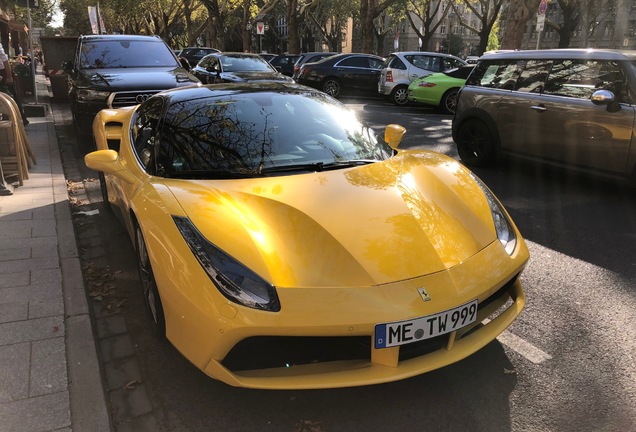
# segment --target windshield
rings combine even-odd
[[[125,40],[98,40],[94,41],[86,41],[82,43],[80,57],[80,69],[87,69],[122,68],[147,67],[178,67],[179,65],[171,50],[160,40],[155,41]]]
[[[220,59],[222,66],[222,72],[236,72],[259,71],[273,72],[273,70],[269,63],[259,56],[222,56]]]
[[[161,142],[157,157],[158,174],[168,177],[189,178],[230,178],[293,173],[293,169],[315,171],[387,159],[393,154],[393,150],[376,136],[374,132],[359,121],[356,116],[343,105],[325,95],[317,93],[291,93],[260,92],[204,98],[173,103],[168,109],[161,133]]]

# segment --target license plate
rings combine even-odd
[[[390,323],[376,324],[374,334],[375,348],[385,348],[402,345],[423,340],[452,332],[468,325],[476,321],[478,300],[474,300],[466,304],[437,314],[416,318],[409,320]]]

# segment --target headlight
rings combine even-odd
[[[77,99],[81,101],[100,101],[105,103],[107,99],[110,95],[110,92],[106,91],[98,91],[86,89],[81,89],[77,91]]]
[[[173,220],[192,252],[217,288],[225,297],[232,301],[251,308],[276,312],[280,311],[280,303],[273,285],[268,283],[251,270],[206,240],[188,218],[173,216]]]
[[[501,243],[508,254],[512,255],[515,249],[517,242],[516,235],[512,223],[498,200],[486,185],[475,175],[471,172],[471,176],[481,188],[485,195],[491,211],[498,239]]]

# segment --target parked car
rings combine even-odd
[[[276,57],[276,55],[275,54],[267,53],[259,53],[260,56],[266,60],[266,61],[271,62],[272,59]]]
[[[448,54],[428,52],[409,51],[391,53],[383,64],[377,88],[377,91],[388,98],[397,105],[404,105],[408,103],[408,87],[415,79],[429,75],[433,73],[440,72],[456,68],[467,64],[464,61],[457,57]]]
[[[468,76],[472,70],[474,66],[468,65],[444,72],[436,73],[415,80],[408,88],[408,97],[409,101],[433,106],[438,108],[447,113],[454,113],[456,108],[457,98],[460,89],[464,84]]]
[[[296,61],[294,65],[293,71],[292,78],[296,79],[300,71],[301,66],[306,63],[315,62],[340,53],[334,52],[307,52],[305,53],[301,53]]]
[[[204,83],[238,82],[253,81],[262,81],[264,80],[273,81],[292,82],[291,78],[284,75],[275,70],[271,64],[257,54],[243,53],[215,53],[204,57],[192,70],[193,75]]]
[[[479,58],[479,56],[469,56],[471,55],[467,56],[465,61],[466,61],[467,64],[475,64],[478,62]]]
[[[78,133],[82,135],[92,135],[92,123],[96,113],[105,108],[116,108],[138,104],[159,91],[200,82],[181,66],[171,49],[159,37],[134,35],[85,35],[78,38],[74,58],[63,62],[63,67],[68,76],[69,98],[74,124]]]
[[[636,106],[636,53],[632,51],[618,51],[598,49],[515,51],[483,55],[460,92],[453,124],[453,138],[462,161],[470,165],[479,166],[496,162],[499,156],[516,155],[560,165],[582,171],[625,178],[636,181],[636,143],[633,138]]]
[[[351,54],[340,54],[328,57],[316,62],[302,64],[296,82],[319,89],[334,97],[352,93],[373,96],[376,92],[376,88],[384,58],[369,54],[349,53]]]
[[[297,60],[300,56],[298,55],[282,54],[277,56],[270,60],[270,64],[279,72],[287,76],[293,76],[294,66]]]
[[[322,92],[292,83],[263,82],[201,86],[162,92],[132,110],[102,110],[94,125],[98,148],[84,157],[89,168],[106,173],[105,197],[123,221],[137,255],[143,296],[155,334],[168,339],[189,361],[208,375],[232,386],[271,389],[298,389],[343,387],[382,383],[411,377],[457,362],[492,342],[519,315],[526,302],[520,276],[530,256],[524,240],[498,200],[479,179],[455,159],[429,151],[398,148],[406,129],[397,125],[386,126],[383,139],[343,105]],[[115,141],[119,150],[108,148]]]
[[[216,53],[220,52],[220,50],[214,48],[208,47],[187,47],[182,50],[179,57],[185,58],[188,62],[191,68],[195,67],[202,58],[209,54]]]

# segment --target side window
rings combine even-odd
[[[377,59],[369,58],[370,67],[373,69],[381,69],[383,65],[383,63],[382,61]]]
[[[338,63],[338,66],[352,67],[365,68],[369,68],[369,63],[366,57],[350,57],[345,59]]]
[[[546,79],[550,71],[552,64],[552,60],[529,60],[520,75],[516,85],[515,90],[522,92],[541,93],[543,90]]]
[[[444,58],[443,61],[443,68],[445,71],[450,69],[457,68],[463,66],[463,63],[454,59]]]
[[[589,99],[594,92],[599,89],[617,90],[621,94],[624,81],[619,65],[615,62],[606,61],[584,60],[559,60],[554,63],[550,74],[546,82],[544,93],[576,98],[583,99]]]
[[[206,68],[209,66],[210,62],[210,58],[209,57],[205,57],[199,62],[198,66],[202,68]]]
[[[405,64],[403,63],[401,59],[396,56],[389,62],[388,67],[394,69],[406,70],[407,68]]]
[[[151,173],[151,162],[158,136],[158,127],[160,122],[163,105],[163,99],[159,97],[155,97],[150,99],[139,108],[132,129],[132,139],[135,151],[140,162],[147,171]]]
[[[478,64],[466,84],[484,87],[510,90],[514,89],[516,81],[521,71],[523,65],[523,61],[513,60],[504,60],[497,62],[487,62],[483,61]]]

